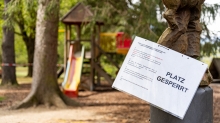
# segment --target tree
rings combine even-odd
[[[14,32],[17,34],[21,36],[25,44],[27,51],[28,60],[26,61],[29,63],[33,63],[34,55],[35,39],[35,35],[36,25],[35,27],[36,21],[37,2],[36,0],[31,1],[23,0],[11,0],[11,1],[8,6],[8,10],[6,13],[8,17],[12,20],[13,20],[12,24],[13,26],[17,26],[19,30],[19,32]],[[32,75],[33,70],[33,66],[29,64],[28,68],[28,72],[27,76],[31,77]],[[7,21],[6,23],[8,23]]]
[[[143,37],[153,41],[156,41],[159,37],[160,35],[166,27],[166,23],[158,19],[158,12],[163,9],[161,0],[139,0],[139,2],[134,4],[131,0],[120,0],[122,1],[114,0],[103,1],[89,0],[91,1],[84,0],[83,2],[87,5],[91,6],[95,14],[95,19],[99,19],[104,21],[105,22],[105,26],[103,26],[103,31],[108,31],[115,32],[122,31],[127,33],[131,35],[135,35]]]
[[[93,0],[81,0],[87,5],[91,6],[95,14],[95,19],[101,19],[105,22],[105,26],[103,27],[103,31],[109,31],[114,32],[121,31],[126,32],[131,35],[136,35],[150,40],[156,42],[164,30],[167,26],[166,21],[162,21],[162,14],[165,9],[162,3],[162,0],[140,0],[136,3],[132,3],[132,0],[120,0],[122,1],[114,0],[101,1]],[[202,17],[203,31],[203,35],[201,43],[202,46],[201,51],[202,55],[206,55],[208,56],[212,53],[216,53],[220,51],[220,42],[219,38],[216,34],[212,34],[212,32],[208,29],[207,25],[209,21],[207,17],[211,20],[215,20],[215,17],[219,10],[220,5],[216,4],[214,5],[204,4],[203,7]]]
[[[11,64],[15,63],[15,58],[14,41],[14,29],[13,27],[9,27],[5,25],[3,27],[3,34],[2,51],[2,61],[3,63],[7,63]],[[8,66],[2,66],[2,80],[1,85],[12,85],[17,84],[16,76],[15,71],[15,66],[11,66],[12,65]],[[9,0],[4,0],[5,8],[5,12],[7,8],[7,4],[11,1]],[[9,19],[8,18],[5,14],[4,19],[5,20]],[[10,19],[9,21],[11,21]]]
[[[4,6],[4,1],[2,1],[4,0],[0,1],[0,17],[2,17],[0,20],[0,26],[3,27],[3,21],[5,20],[3,20]],[[3,39],[3,29],[0,29],[0,39]],[[0,61],[2,64],[2,50],[0,50]],[[0,45],[2,45],[2,41],[1,40]]]
[[[220,5],[218,4],[211,5],[209,4],[204,4],[203,7],[203,13],[202,11],[203,16],[201,17],[203,17],[201,21],[202,21],[203,29],[202,35],[203,35],[201,39],[202,39],[201,49],[201,53],[205,56],[215,55],[220,52],[220,39],[219,35],[213,32],[209,29],[207,25],[212,21],[215,20],[216,16],[219,12]]]
[[[37,5],[37,0],[30,0],[32,1],[26,0],[11,0],[11,1],[8,6],[9,8],[7,12],[5,13],[9,16],[8,17],[13,19],[12,25],[16,26],[17,28],[16,32],[14,33],[20,36],[21,36],[25,44],[27,52],[28,59],[27,62],[29,63],[33,63],[34,55],[35,40],[36,26],[35,27],[36,23]],[[71,1],[67,1],[61,2],[61,6],[62,10],[60,14],[63,15],[63,13],[69,11],[70,7],[72,7],[77,1],[78,0],[73,0]],[[28,66],[28,71],[27,75],[28,77],[32,77],[33,71],[33,66],[31,65]]]
[[[75,105],[76,103],[72,100],[64,95],[60,90],[59,86],[58,85],[56,74],[57,52],[58,27],[59,17],[59,0],[38,0],[37,22],[36,29],[36,40],[34,58],[34,62],[33,81],[31,89],[31,91],[27,97],[18,105],[13,108],[18,108],[29,107],[35,105],[44,104],[48,106],[54,105],[55,106],[60,107],[64,107],[67,105]]]

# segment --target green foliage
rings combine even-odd
[[[4,1],[2,1],[4,0],[0,1],[0,15],[2,18],[3,14],[4,6]]]
[[[4,3],[4,1],[0,1],[0,17],[2,17],[3,17]],[[4,30],[0,29],[0,46],[2,44],[3,36],[3,31]],[[3,25],[3,19],[1,18],[0,21],[0,27],[4,26]],[[2,51],[1,49],[0,52],[0,56],[1,58]],[[0,62],[2,62],[2,61],[0,57]]]
[[[114,0],[100,1],[92,0],[88,1],[86,0],[82,0],[85,4],[91,6],[95,14],[95,20],[101,20],[106,23],[103,28],[103,32],[116,32],[121,31],[126,32],[131,35],[136,35],[156,42],[164,30],[167,26],[166,22],[162,20],[162,14],[165,9],[163,5],[161,0],[139,0],[139,2],[135,4],[132,3],[131,0],[120,0],[122,1]],[[203,31],[201,45],[201,51],[202,55],[206,56],[208,55],[215,54],[219,51],[220,41],[218,35],[210,31],[207,26],[211,22],[209,21],[215,20],[216,14],[218,14],[219,8],[220,5],[216,4],[213,5],[205,4],[204,3],[203,8],[201,21],[203,26]]]
[[[27,53],[25,43],[21,41],[24,40],[24,36],[23,38],[22,35],[26,35],[26,37],[34,39],[35,38],[36,28],[36,21],[38,1],[36,0],[31,0],[33,1],[27,0],[13,0],[9,3],[7,12],[3,14],[8,16],[9,20],[4,21],[4,25],[12,27],[16,28],[15,29],[15,33],[17,34],[15,38],[15,42],[16,62],[19,63],[27,63]],[[59,16],[61,17],[69,11],[77,2],[77,0],[67,1],[62,0],[60,4],[61,11]],[[64,40],[64,35],[66,35],[62,32],[59,33],[58,45],[59,63],[63,63]],[[58,6],[54,5],[58,3],[51,3],[48,7],[47,9],[49,13],[46,14],[52,14],[50,10],[54,8],[53,7]],[[60,23],[60,29],[64,29],[64,25]],[[3,20],[1,18],[0,20],[0,24],[3,24]],[[0,35],[0,39],[2,39],[2,32]],[[2,2],[3,5],[4,1],[0,1],[0,5]],[[0,8],[2,10],[4,9],[1,5]],[[1,29],[0,32],[2,31]]]
[[[61,0],[60,3],[60,17],[62,17],[68,12],[69,12],[71,8],[75,6],[79,0],[71,0],[65,1],[67,0]]]
[[[47,16],[49,15],[58,16],[56,12],[55,14],[53,10],[58,10],[59,9],[59,5],[60,5],[59,1],[55,0],[51,0],[51,2],[50,0],[48,6],[46,6],[46,14],[45,18],[49,17]]]
[[[109,61],[106,56],[103,56],[99,59],[101,59],[101,64],[106,72],[111,75],[111,76],[115,78],[117,74],[118,70],[115,66],[114,68],[113,66]],[[121,66],[121,63],[122,65],[124,58],[125,60],[125,55],[117,54],[108,54],[115,63],[119,66]]]
[[[33,37],[35,36],[36,17],[37,13],[37,1],[35,0],[31,1],[27,0],[11,0],[11,1],[8,5],[7,11],[6,11],[5,15],[9,16],[8,17],[8,19],[3,23],[8,26],[12,26],[15,27],[17,25],[19,28],[19,33],[17,33],[21,35],[25,32],[26,32],[28,36]]]
[[[64,29],[65,31],[65,25],[61,22],[59,22],[59,30],[60,30],[58,34],[58,63],[63,63],[64,55],[64,48],[65,38],[65,34]],[[75,6],[77,4],[78,0],[72,0],[68,1],[64,0],[61,0],[60,3],[60,10],[59,14],[60,18],[62,17],[69,12],[71,8]],[[75,32],[74,30],[71,32]]]
[[[215,20],[216,16],[218,13],[220,9],[220,5],[216,4],[212,5],[206,4],[203,5],[202,18],[201,20],[203,25],[203,29],[201,43],[201,50],[202,56],[208,56],[215,55],[220,52],[220,39],[219,35],[209,29],[207,25],[212,21]]]
[[[126,32],[132,36],[137,35],[148,39],[156,42],[164,30],[167,26],[166,21],[161,21],[163,12],[165,8],[164,7],[161,0],[141,0],[137,3],[134,4],[129,0],[70,0],[68,1],[64,0],[60,0],[60,17],[63,17],[71,8],[77,4],[77,2],[82,2],[86,5],[90,6],[95,16],[93,20],[102,20],[105,24],[102,28],[102,32],[116,32],[121,31]],[[15,27],[15,31],[18,35],[15,37],[16,57],[16,61],[19,63],[26,63],[27,59],[26,51],[26,47],[24,45],[23,39],[20,35],[25,31],[29,37],[35,37],[35,31],[38,0],[11,0],[8,6],[8,10],[5,14],[10,18],[4,22],[0,19],[0,26],[6,25]],[[203,26],[203,34],[201,46],[202,54],[205,55],[215,54],[219,52],[220,41],[217,35],[210,31],[206,25],[212,20],[214,19],[219,10],[219,4],[211,5],[206,4],[203,6],[202,19],[201,19]],[[65,35],[64,32],[59,32],[58,47],[59,63],[63,63],[63,56]],[[81,30],[83,31],[82,35],[84,39],[90,38],[91,31],[89,28],[93,25],[87,25]],[[0,16],[3,17],[4,1],[2,0],[0,3]],[[48,13],[55,6],[52,3],[48,8]],[[65,29],[65,25],[60,22],[59,29]],[[0,44],[2,39],[2,31],[0,28]],[[23,31],[20,27],[22,23],[24,26]],[[87,48],[90,48],[90,44],[86,44]],[[71,32],[75,32],[74,30]]]
[[[64,32],[59,32],[58,35],[58,63],[62,64],[64,59],[64,50],[65,36],[64,38],[65,34]]]
[[[26,63],[28,62],[27,57],[27,47],[30,42],[34,43],[35,37],[36,18],[37,12],[37,2],[36,0],[32,1],[26,0],[11,0],[7,5],[7,10],[2,14],[5,16],[7,16],[7,21],[6,19],[3,23],[3,25],[8,27],[10,28],[14,28],[16,36],[15,37],[15,47],[16,63]]]
[[[28,58],[27,54],[26,45],[25,47],[24,41],[23,41],[21,36],[17,35],[15,35],[16,44],[15,45],[15,51],[16,63],[18,64],[22,64],[27,63],[27,56]]]
[[[157,19],[158,17],[158,13],[159,11],[164,9],[162,5],[161,0],[140,0],[139,3],[134,4],[130,1],[123,0],[123,1],[114,0],[108,1],[99,1],[93,0],[87,1],[85,0],[84,3],[91,6],[95,14],[95,18],[98,20],[103,20],[101,21],[105,22],[105,26],[103,27],[103,31],[106,32],[116,32],[121,31],[126,32],[131,35],[135,35],[143,37],[153,41],[157,41],[157,40],[163,31],[166,27],[166,23],[161,21]]]

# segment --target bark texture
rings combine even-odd
[[[14,29],[12,27],[10,28],[6,26],[3,26],[3,33],[2,50],[2,63],[11,63],[9,64],[15,63],[15,58],[14,35]],[[15,66],[2,66],[2,80],[1,85],[12,85],[17,84],[15,68]],[[5,7],[5,11],[7,9],[7,5],[10,0],[4,0]],[[4,19],[7,19],[7,16],[4,16]]]
[[[27,76],[30,77],[32,77],[33,73],[33,66],[30,64],[33,64],[34,58],[35,42],[35,28],[34,26],[32,31],[34,32],[30,32],[32,33],[28,35],[27,31],[25,29],[24,17],[23,19],[21,16],[20,21],[21,22],[17,23],[19,28],[21,32],[21,35],[25,44],[27,52],[28,60],[28,72]]]
[[[35,43],[35,38],[30,38],[26,41],[25,41],[27,49],[28,59],[28,64],[29,64],[28,68],[28,72],[27,76],[30,77],[32,77],[33,73],[33,65],[34,57]]]
[[[27,97],[18,105],[12,108],[24,108],[32,106],[36,106],[40,104],[44,104],[47,106],[49,106],[66,107],[66,105],[76,105],[77,103],[64,95],[61,91],[58,85],[57,80],[56,69],[57,71],[56,63],[57,65],[57,52],[58,36],[59,6],[59,0],[39,0],[39,3],[37,15],[36,36],[36,40],[34,57],[34,61],[33,80],[31,91]]]

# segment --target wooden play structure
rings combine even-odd
[[[74,53],[82,51],[82,43],[85,42],[89,42],[90,44],[90,51],[85,51],[84,60],[89,62],[84,62],[84,64],[90,64],[90,81],[89,86],[90,90],[94,90],[96,86],[100,85],[100,77],[104,77],[107,82],[108,82],[110,86],[113,82],[113,79],[103,68],[100,63],[100,56],[105,55],[108,61],[119,70],[119,66],[112,59],[109,54],[116,53],[126,54],[131,44],[132,40],[122,32],[116,33],[101,33],[101,27],[104,23],[100,21],[95,21],[95,23],[93,27],[92,26],[93,30],[90,35],[90,39],[82,39],[82,35],[81,34],[83,26],[84,26],[90,23],[90,22],[94,22],[93,17],[94,16],[90,9],[82,4],[83,3],[79,3],[71,9],[65,16],[61,18],[61,22],[65,24],[65,36],[64,57],[64,66],[65,75],[69,74],[68,72],[70,68],[67,64],[71,64],[69,60],[71,59],[72,55],[70,55],[70,50],[73,50]],[[112,37],[109,42],[102,42],[106,40],[100,40],[101,37],[106,39],[106,35],[108,39]],[[74,33],[76,33],[76,36],[74,36]],[[65,78],[68,79],[68,77]],[[72,30],[74,29],[75,31]],[[69,58],[68,56],[69,53]]]
[[[132,41],[131,37],[125,33],[123,32],[119,32],[115,33],[101,33],[100,36],[100,40],[99,44],[102,49],[104,49],[104,51],[110,53],[114,53],[126,55],[131,45]]]

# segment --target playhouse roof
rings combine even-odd
[[[82,3],[79,3],[73,7],[66,15],[61,18],[61,21],[66,24],[77,24],[88,23],[92,21],[93,21],[93,17],[94,15],[91,11],[88,6],[83,5]],[[96,21],[96,24],[102,25],[103,23],[104,22],[98,21]]]

